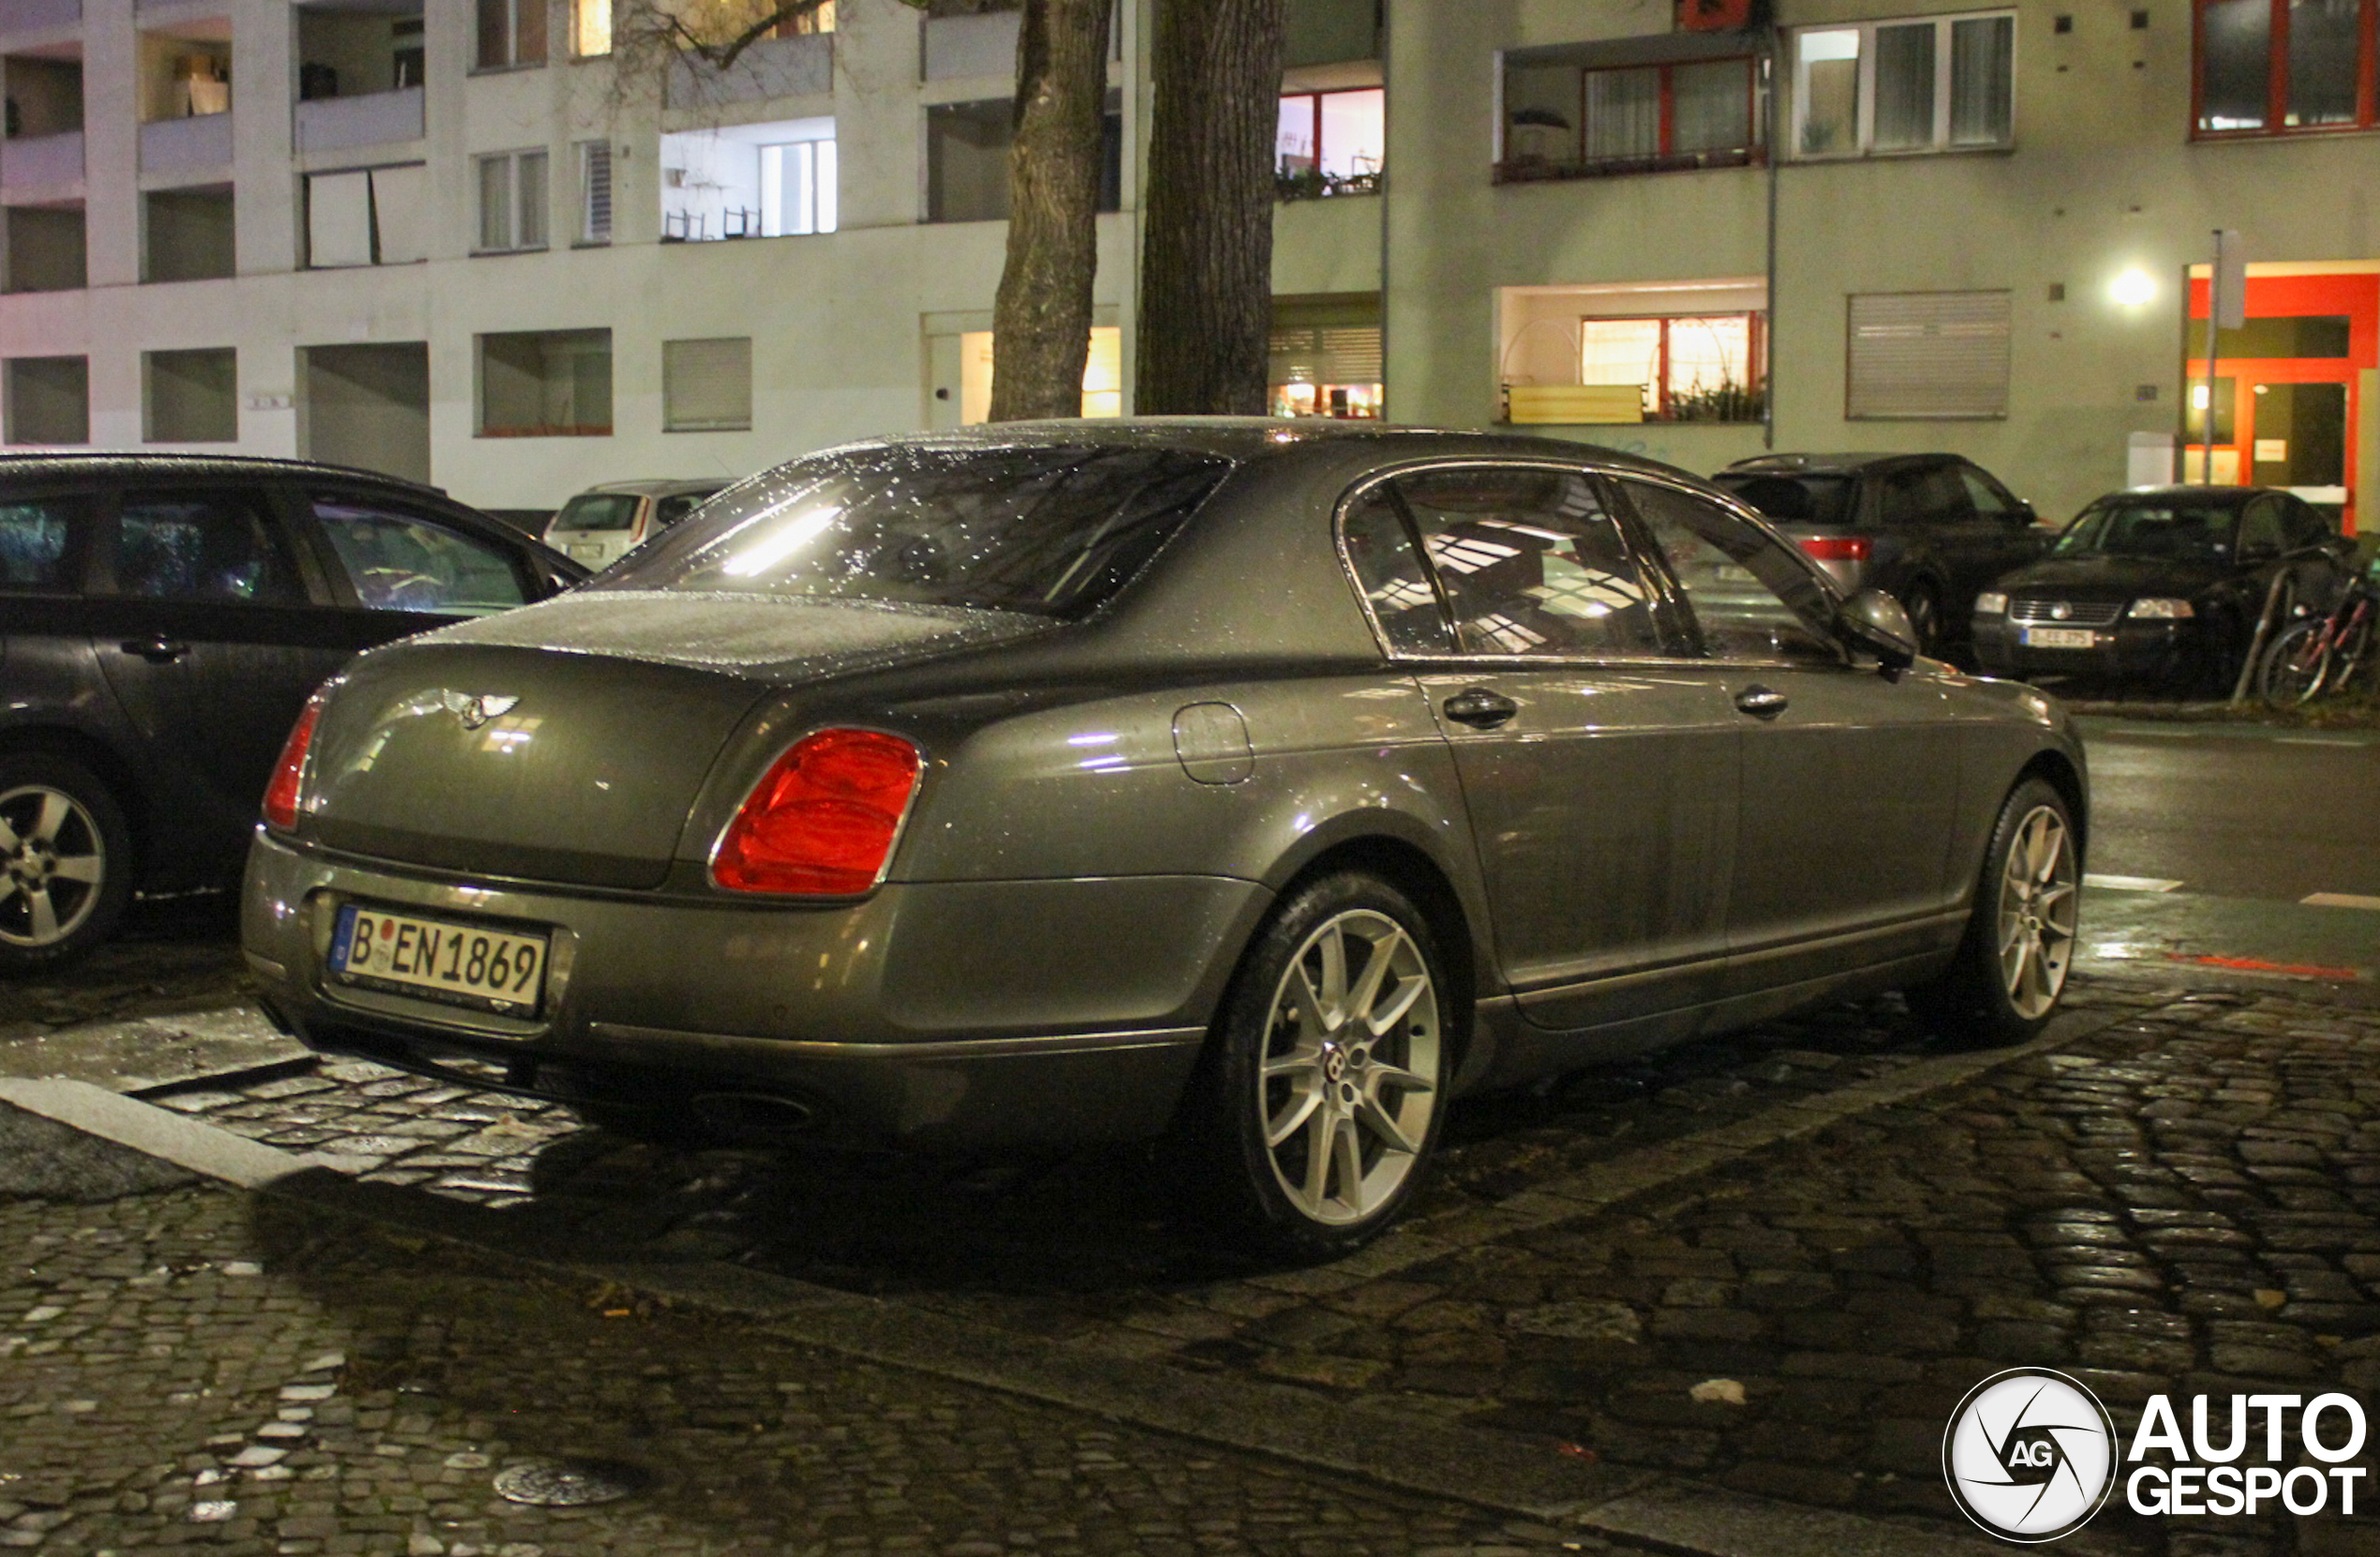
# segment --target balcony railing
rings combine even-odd
[[[231,113],[228,112],[156,121],[140,126],[139,167],[143,173],[180,173],[207,171],[229,167],[232,160]]]
[[[27,32],[78,23],[82,17],[81,0],[0,0],[0,32]]]
[[[78,130],[36,137],[21,137],[0,143],[0,188],[52,188],[80,183],[84,175],[83,133]]]
[[[295,148],[300,153],[329,151],[420,140],[424,136],[424,88],[417,86],[351,96],[319,98],[298,102],[295,114]]]
[[[832,92],[835,35],[830,33],[765,39],[752,45],[724,72],[684,55],[673,62],[666,86],[666,105],[671,108],[695,108],[721,103],[825,96]]]

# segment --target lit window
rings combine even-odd
[[[1385,156],[1385,91],[1380,87],[1287,94],[1280,100],[1275,162],[1279,192],[1282,199],[1314,198],[1338,194],[1376,192]]]
[[[1090,333],[1082,386],[1080,415],[1086,418],[1111,418],[1123,415],[1121,376],[1121,330],[1117,326],[1094,327]],[[992,332],[968,332],[960,335],[960,423],[974,425],[989,421],[994,371]]]
[[[836,230],[838,219],[838,166],[834,119],[825,116],[665,134],[661,146],[662,235],[664,242],[693,242],[826,233]]]
[[[1743,421],[1759,420],[1763,374],[1758,350],[1758,316],[1748,313],[1621,319],[1586,318],[1580,320],[1580,382],[1584,385],[1636,385],[1641,391],[1646,419]]]
[[[2380,126],[2380,114],[2360,83],[2375,67],[2374,25],[2358,0],[2198,0],[2195,132],[2201,135],[2286,133]]]
[[[2005,147],[2012,143],[2015,18],[2008,12],[1804,30],[1792,36],[1795,154],[1809,158]]]
[[[613,20],[612,0],[574,0],[573,22],[573,52],[575,56],[585,58],[609,54],[613,48]]]

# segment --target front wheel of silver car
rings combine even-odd
[[[2020,1042],[2034,1035],[2047,1021],[2063,991],[2077,940],[2081,885],[2080,841],[2068,803],[2050,784],[2035,778],[2018,784],[2005,801],[1992,833],[1966,936],[1950,969],[1933,983],[1909,992],[1913,1011],[1942,1023],[1953,1034],[1988,1045]]]
[[[1375,877],[1352,872],[1326,876],[1292,893],[1259,935],[1239,970],[1185,1124],[1197,1134],[1205,1179],[1233,1233],[1266,1254],[1317,1259],[1353,1249],[1389,1226],[1406,1204],[1433,1151],[1443,1114],[1453,1005],[1428,921],[1399,890]]]
[[[122,809],[104,783],[78,763],[45,753],[22,753],[0,758],[0,972],[30,972],[63,965],[88,952],[111,935],[130,898],[133,847]]]

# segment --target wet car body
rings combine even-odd
[[[1801,658],[1694,652],[1673,579],[1620,600],[1666,649],[1542,657],[1428,627],[1445,606],[1420,576],[1358,583],[1370,544],[1348,526],[1432,482],[1550,482],[1611,510],[1610,534],[1646,535],[1629,504],[1690,503],[1737,527],[1812,613],[1833,608],[1832,587],[1802,556],[1700,482],[1664,467],[1544,440],[1224,422],[1055,423],[857,447],[863,460],[1044,451],[1159,452],[1217,469],[1193,515],[1106,601],[1081,616],[597,586],[532,612],[449,630],[356,664],[323,704],[288,827],[261,831],[251,855],[242,933],[272,1015],[317,1046],[427,1069],[463,1060],[502,1067],[504,1085],[602,1103],[775,1117],[799,1138],[945,1149],[1151,1137],[1177,1122],[1270,926],[1331,871],[1387,884],[1441,969],[1448,1095],[1530,1079],[1845,994],[1900,986],[1942,972],[1973,918],[1979,867],[2012,784],[2050,783],[2078,819],[2084,805],[2081,744],[2047,699],[1925,661],[1891,676],[1839,645],[1806,646]],[[796,902],[721,890],[724,842],[789,752],[824,730],[890,735],[920,753],[917,784],[878,878],[848,895]],[[330,975],[356,905],[551,938],[541,1001],[479,1011]],[[733,492],[662,554],[726,544],[768,482],[807,481],[801,462]],[[1476,526],[1431,555],[1509,567]]]
[[[2198,485],[2138,489],[2109,495],[2086,507],[2045,558],[2004,576],[1979,599],[1972,630],[1979,662],[1990,674],[2026,677],[2053,675],[2226,693],[2244,656],[2276,575],[2286,574],[2298,610],[2327,610],[2346,583],[2349,546],[2313,507],[2290,493],[2271,489]],[[2110,521],[2120,529],[2100,535]]]

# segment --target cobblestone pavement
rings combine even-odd
[[[1942,1423],[1975,1381],[2012,1363],[2061,1366],[2092,1386],[2127,1429],[2149,1393],[2373,1390],[2380,1370],[2380,1016],[2303,986],[2164,987],[2103,978],[2077,981],[2070,1004],[2103,1018],[2100,1031],[1904,1106],[1876,1112],[1612,1209],[1548,1219],[1542,1191],[1586,1167],[1917,1063],[1935,1047],[1894,1000],[1826,1012],[1582,1078],[1562,1090],[1465,1105],[1412,1228],[1340,1265],[1270,1274],[1239,1268],[1174,1224],[1163,1184],[1137,1152],[959,1164],[660,1150],[580,1127],[570,1113],[336,1061],[315,1075],[162,1100],[246,1135],[326,1154],[350,1171],[501,1208],[537,1230],[569,1229],[621,1255],[711,1256],[1169,1366],[1292,1383],[1347,1402],[1498,1428],[1525,1453],[1570,1453],[1704,1476],[1740,1490],[1901,1519],[1956,1519],[1938,1471]],[[2222,1557],[2268,1550],[2380,1552],[2336,1521],[2139,1520],[2116,1506],[2090,1533],[2099,1545]]]
[[[1380,1490],[1352,1478],[1299,1472],[982,1390],[826,1356],[736,1325],[528,1277],[498,1264],[213,1187],[163,1187],[87,1206],[23,1196],[0,1202],[0,1550],[125,1557],[183,1548],[288,1557],[562,1557],[728,1552],[998,1557],[1002,1554],[1502,1557],[1608,1548],[1597,1539]],[[631,1495],[601,1505],[538,1508],[497,1496],[495,1475],[540,1461],[610,1465]]]

